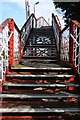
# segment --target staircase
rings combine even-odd
[[[79,88],[80,88],[78,79],[71,66],[65,64],[58,60],[57,48],[56,47],[56,42],[54,38],[54,34],[51,27],[44,27],[40,28],[34,28],[25,44],[23,57],[21,61],[15,66],[11,67],[11,71],[6,75],[7,81],[3,85],[3,93],[1,94],[2,98],[2,108],[0,112],[2,111],[2,120],[79,120],[80,116],[80,95],[78,94]]]

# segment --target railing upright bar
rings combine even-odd
[[[60,58],[60,45],[61,39],[59,37],[60,34],[59,34],[61,30],[61,28],[57,22],[56,17],[55,18],[54,14],[52,14],[52,24],[53,32],[56,42],[57,50],[58,54],[58,58]]]
[[[72,63],[73,63],[74,59],[74,42],[73,38],[69,35],[69,62]],[[74,30],[73,23],[71,21],[70,28],[70,34],[73,35],[74,35]]]
[[[25,23],[21,29],[21,34],[22,44],[22,48],[24,51],[25,45],[26,43],[32,29],[37,27],[37,20],[34,15],[35,14],[31,14],[31,15]]]
[[[10,66],[13,65],[14,61],[14,34],[12,34],[11,38],[10,36],[9,45],[9,54],[8,52],[9,56],[9,64]],[[12,19],[11,22],[9,24],[9,35],[12,33],[14,33],[14,21]]]

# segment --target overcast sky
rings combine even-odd
[[[7,18],[13,18],[18,26],[20,29],[26,20],[25,4],[25,0],[0,0],[0,23],[6,19]],[[35,6],[35,12],[36,10],[35,14],[37,18],[41,16],[42,16],[48,21],[49,18],[50,20],[51,23],[51,15],[53,12],[56,16],[57,13],[59,16],[60,20],[61,18],[62,25],[63,23],[62,18],[62,14],[59,14],[60,12],[60,10],[55,10],[55,8],[52,0],[29,0],[30,6],[30,13],[33,13],[33,8],[35,3],[39,1],[39,4]]]

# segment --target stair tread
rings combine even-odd
[[[40,61],[45,62],[43,61],[48,62],[53,62],[58,60],[54,60],[48,59],[49,60],[43,59],[45,60],[39,59],[31,59],[29,60],[33,62],[34,61]],[[22,60],[24,60],[23,58]]]
[[[74,97],[75,98],[79,98],[80,96],[80,95],[70,93],[66,92],[62,92],[58,93],[44,93],[40,94],[42,93],[36,93],[38,94],[34,93],[33,94],[31,93],[22,94],[20,93],[11,93],[13,94],[9,93],[10,94],[6,93],[7,94],[3,93],[1,94],[1,98],[22,98],[20,99],[27,98],[25,99],[30,98],[28,99],[32,98],[31,99],[35,98],[38,99],[36,98],[42,99],[46,99],[59,98],[57,99],[65,98],[69,98],[67,97],[71,98]]]
[[[43,75],[39,75],[27,74],[28,75],[24,74],[7,74],[6,77],[34,77],[32,78],[37,77],[44,77],[42,78],[49,77],[47,78],[52,77],[66,77],[64,78],[69,77],[75,77],[73,75],[63,74],[58,75],[60,74],[54,74],[56,75],[52,74]]]
[[[21,64],[17,64],[17,65],[12,67],[12,68],[21,67],[35,68],[50,68],[48,69],[53,68],[54,70],[54,68],[58,69],[59,68],[60,70],[61,66],[55,63],[55,64],[48,63],[44,63],[44,60],[43,63],[38,63],[39,61],[39,59],[37,63],[34,61],[26,60],[26,63],[23,59],[21,62]],[[65,66],[64,68],[66,68]],[[63,68],[63,67],[62,66],[62,68]],[[70,69],[71,69],[71,68],[70,67]]]
[[[9,113],[18,113],[16,112],[21,113],[47,113],[45,112],[49,113],[54,112],[52,113],[57,113],[62,112],[60,113],[67,112],[80,112],[80,108],[34,108],[30,106],[15,106],[17,107],[7,108],[2,108],[0,109],[0,113],[6,113],[4,112]]]
[[[34,48],[38,47],[39,48],[45,48],[43,47],[53,48],[54,50],[54,45],[56,49],[56,45],[54,44],[52,45],[51,43],[50,45],[44,44],[38,44],[36,45],[26,45],[26,47],[31,48],[31,47]]]
[[[38,58],[45,59],[53,59],[57,60],[57,57],[55,56],[28,56],[24,55],[26,56],[21,57],[25,59],[26,58],[35,58],[40,59]]]
[[[78,87],[79,85],[78,84],[68,83],[57,83],[59,84],[53,83],[24,83],[26,84],[22,83],[13,83],[7,82],[2,85],[4,86],[16,86],[14,87],[19,86],[20,86],[24,87],[22,86],[27,87],[66,87],[67,85],[67,87],[71,86]]]
[[[46,67],[42,67],[38,66],[34,67],[33,65],[33,67],[21,66],[17,67],[19,66],[16,67],[16,66],[10,68],[13,69],[25,69],[30,70],[30,69],[34,70],[38,69],[36,70],[71,70],[71,68],[59,67],[55,66],[57,67],[48,67],[50,66]]]

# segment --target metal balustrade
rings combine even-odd
[[[70,34],[70,35],[74,42],[73,45],[74,46],[73,53],[74,57],[73,55],[73,61],[75,65],[78,70],[79,74],[80,72],[80,24],[76,21],[72,21],[73,23],[73,34]]]
[[[19,57],[19,47],[20,43],[19,45],[20,35],[16,29],[14,27],[14,58],[16,61]]]
[[[32,29],[32,28],[36,28],[37,26],[37,20],[34,15],[35,14],[31,14],[31,15],[25,23],[22,28],[21,31],[22,45],[23,50],[24,49],[25,44],[27,40]]]
[[[60,41],[61,39],[60,43],[61,41],[60,50],[60,59],[65,61],[69,61],[69,31],[70,31],[69,27],[67,28],[66,29],[62,35]]]
[[[0,80],[1,82],[5,80],[5,77],[4,77],[9,68],[9,66],[11,66],[19,61],[19,60],[21,56],[21,48],[20,43],[21,45],[20,36],[20,32],[18,28],[13,19],[9,18],[11,19],[6,19],[0,26]]]
[[[71,22],[68,26],[68,28],[67,26],[65,30],[64,28],[60,35],[61,39],[61,43],[63,42],[65,44],[61,44],[61,45],[60,48],[63,49],[61,52],[60,58],[62,59],[60,60],[69,61],[69,63],[72,63],[77,69],[79,74],[80,72],[80,27],[79,23],[76,21],[71,21]],[[63,50],[64,53],[62,53]],[[77,22],[77,24],[75,23]]]
[[[57,49],[59,56],[60,60],[65,61],[71,64],[73,65],[71,66],[74,66],[78,74],[79,72],[80,74],[80,22],[79,24],[76,20],[72,20],[66,27],[63,27],[65,28],[61,30],[61,28],[58,23],[55,16],[54,15],[53,13],[52,15],[52,24],[55,37],[56,41]]]
[[[53,13],[52,16],[52,27],[54,32],[54,36],[56,40],[57,50],[59,55],[59,50],[60,44],[59,37],[60,27],[57,21],[55,16],[54,15]]]
[[[11,36],[11,33],[9,37],[8,35],[9,29],[7,23],[6,25],[3,29],[3,30],[0,31],[0,81],[4,80],[3,79],[3,77],[5,73],[8,66],[8,42]],[[1,29],[1,28],[0,27],[0,29]]]

